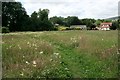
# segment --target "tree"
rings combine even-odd
[[[115,30],[117,29],[119,25],[118,22],[119,21],[115,21],[112,23],[112,27],[111,25],[110,29]]]
[[[47,9],[42,9],[44,10],[39,9],[38,14],[38,16],[41,21],[45,20],[49,20],[48,19],[49,10]]]
[[[27,23],[29,17],[26,12],[25,9],[26,8],[23,8],[21,3],[19,2],[3,2],[2,5],[2,26],[8,27],[10,30],[11,31],[21,31],[25,29],[24,27],[28,24]]]
[[[98,20],[96,20],[95,24],[98,28],[102,22],[99,18]]]
[[[67,18],[67,22],[69,26],[72,25],[80,25],[81,24],[79,18],[75,16],[68,16]]]
[[[106,19],[102,22],[112,22],[112,20]]]
[[[40,30],[39,27],[38,18],[38,14],[35,10],[31,15],[30,22],[31,20],[30,29],[31,31],[35,31]]]
[[[54,25],[57,24],[61,25],[65,25],[65,19],[63,17],[59,17],[56,16],[52,17],[51,16],[50,20]]]
[[[46,31],[51,30],[53,29],[53,25],[52,24],[48,18],[49,10],[47,9],[42,9],[44,10],[39,9],[38,16],[39,29],[44,30],[48,30]]]

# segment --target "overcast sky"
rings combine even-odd
[[[41,8],[42,9],[48,9],[50,10],[49,17],[56,16],[61,16],[65,17],[70,16],[78,16],[80,19],[85,18],[93,18],[98,19],[98,18],[102,19],[116,16],[118,15],[118,3],[120,0],[38,0],[40,1],[36,0],[15,0],[21,2],[25,8],[28,14],[31,15],[31,13],[35,12],[33,11],[37,11]]]

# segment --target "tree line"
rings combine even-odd
[[[100,25],[101,22],[111,22],[111,20],[106,20],[102,19],[104,20],[98,19],[99,20],[91,19],[80,19],[76,16],[69,16],[66,18],[59,16],[61,17],[54,16],[50,18],[48,16],[50,11],[47,9],[39,9],[39,11],[38,12],[34,11],[30,16],[28,15],[25,9],[20,2],[2,2],[2,27],[4,27],[8,28],[11,32],[18,31],[47,31],[56,30],[56,29],[55,25],[58,24],[62,26],[70,27],[72,25],[86,25],[88,29],[90,29],[95,28],[95,27]],[[115,22],[113,22],[113,26],[112,29],[116,29],[117,28],[116,25],[118,24],[117,21]]]

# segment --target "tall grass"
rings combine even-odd
[[[61,31],[53,31],[49,32],[26,32],[14,33],[4,34],[3,37],[3,43],[2,41],[3,49],[2,53],[3,57],[3,76],[4,78],[9,77],[7,78],[21,77],[25,78],[26,77],[34,77],[38,78],[45,77],[62,77],[83,78],[110,78],[117,77],[117,31]]]

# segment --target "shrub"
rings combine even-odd
[[[62,31],[66,30],[67,27],[62,26],[58,27],[59,32],[60,31]]]
[[[58,31],[58,28],[56,27],[55,26],[53,30],[55,31]]]
[[[10,29],[6,27],[2,27],[2,33],[9,33],[10,31],[8,30]]]
[[[76,30],[81,30],[81,28],[77,27],[73,28]]]
[[[81,30],[81,28],[77,27],[73,27],[75,28],[71,28],[71,30]]]

